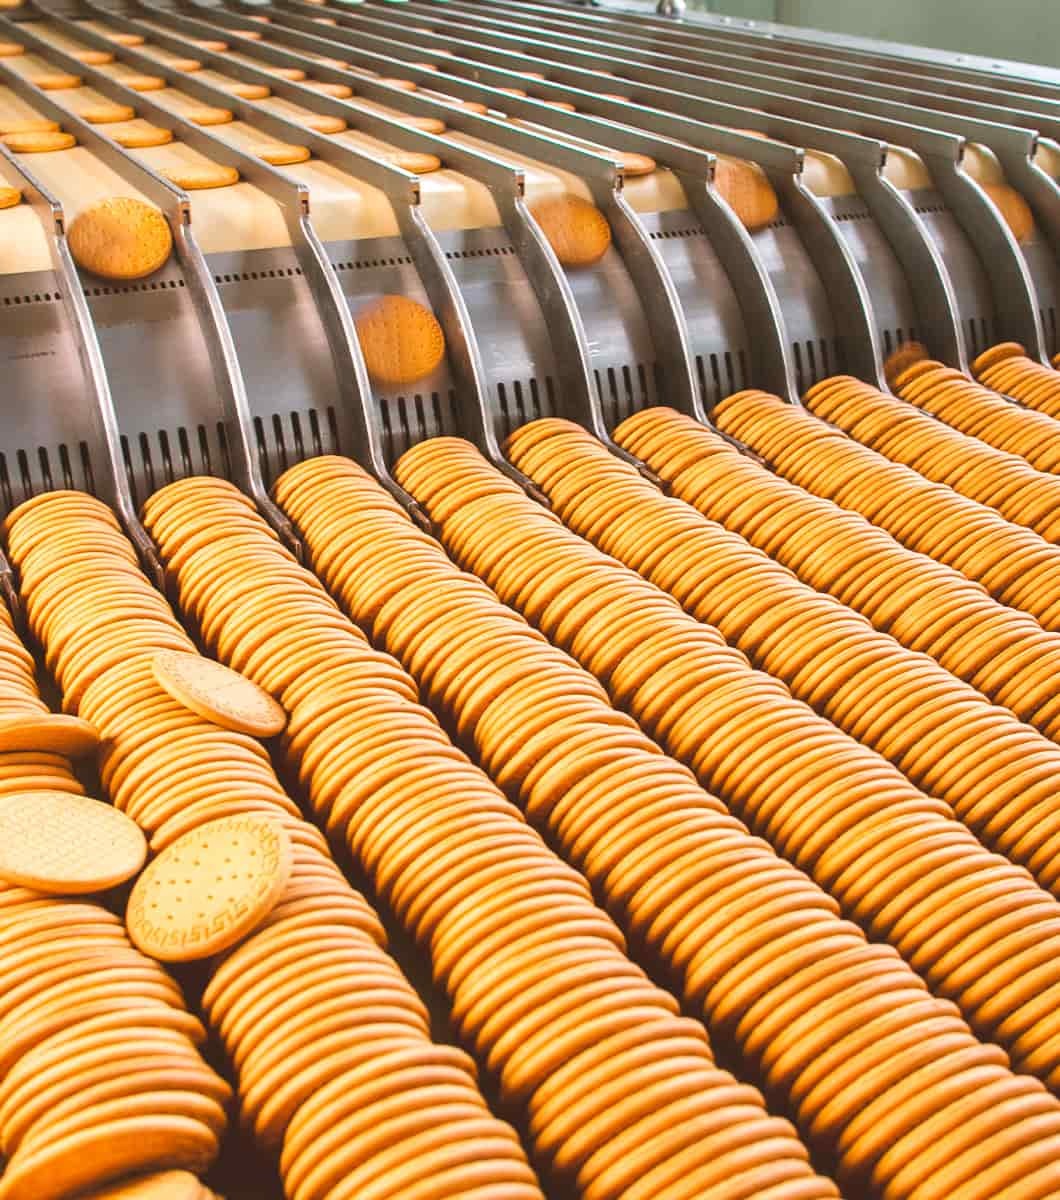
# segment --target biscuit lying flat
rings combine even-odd
[[[602,212],[594,205],[580,197],[568,194],[544,199],[531,207],[530,212],[541,228],[561,264],[568,267],[583,267],[593,264],[603,257],[611,242],[611,230]]]
[[[104,98],[101,98],[84,103],[73,103],[69,106],[77,115],[90,124],[108,124],[128,121],[135,118],[135,111],[131,107],[110,101]]]
[[[168,144],[172,142],[173,136],[170,130],[155,126],[144,120],[137,119],[112,126],[106,130],[107,135],[120,145],[128,149],[144,149]]]
[[[440,325],[429,309],[405,296],[386,295],[369,304],[356,318],[356,329],[369,374],[377,382],[390,385],[412,383],[429,375],[439,366],[445,354],[445,338]]]
[[[25,48],[21,45],[17,43],[4,41],[0,41],[0,58],[20,56],[25,53]]]
[[[29,117],[15,117],[7,118],[0,116],[0,135],[29,133],[34,132],[55,132],[60,130],[60,125],[56,122],[47,118],[33,116]]]
[[[43,91],[71,90],[82,86],[83,80],[78,76],[72,74],[57,72],[50,72],[31,76],[30,81]]]
[[[353,96],[353,89],[347,85],[316,81],[308,81],[305,86],[321,94],[340,99],[347,99]]]
[[[20,203],[22,198],[21,191],[13,187],[4,185],[0,185],[0,210],[14,207]]]
[[[276,166],[292,165],[306,161],[312,156],[308,147],[278,142],[274,143],[265,143],[251,148],[250,153],[270,164]]]
[[[214,163],[200,164],[182,164],[178,166],[160,168],[159,173],[177,186],[187,190],[206,190],[231,186],[239,181],[239,173],[235,168]]]
[[[69,227],[68,241],[75,260],[85,270],[107,279],[130,280],[142,278],[158,270],[167,262],[172,249],[172,235],[168,224],[161,211],[141,200],[129,197],[113,197],[95,203],[81,212]]]
[[[201,126],[211,126],[229,123],[235,119],[232,110],[204,105],[200,107],[189,108],[183,115],[190,121]]]
[[[46,153],[73,148],[77,143],[73,135],[61,131],[53,132],[29,132],[4,134],[0,139],[13,153]]]

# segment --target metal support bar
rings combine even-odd
[[[600,94],[616,84],[602,66],[593,71],[580,67],[563,67],[559,74],[574,81],[574,86],[543,80],[534,82],[534,90],[613,120],[635,125],[668,123],[666,132],[762,163],[762,141],[728,130],[729,143],[720,145],[713,129],[694,129],[697,121],[757,128],[771,137],[832,152],[866,181],[865,200],[890,241],[920,301],[918,314],[925,328],[933,331],[933,345],[940,357],[955,364],[963,361],[963,346],[955,299],[936,247],[910,205],[879,179],[880,143],[852,133],[834,132],[826,124],[761,116],[762,102],[772,95],[752,90],[706,84],[696,96],[654,87],[635,87],[634,97],[660,105],[656,111],[608,99]],[[774,180],[779,192],[792,195],[792,216],[834,300],[835,319],[860,373],[872,380],[880,378],[879,348],[874,330],[870,299],[846,245],[827,210],[803,189],[794,194],[789,180]],[[519,52],[488,51],[489,66],[457,55],[444,59],[445,72],[465,72],[478,81],[520,84],[520,70],[544,68],[556,76],[554,63]],[[446,34],[431,34],[415,26],[410,37],[453,55],[452,46],[471,53],[464,43]],[[360,28],[357,36],[374,44],[387,44],[396,55],[409,50],[393,38],[383,39]],[[668,81],[687,88],[688,81],[667,70]],[[349,25],[362,21],[360,15],[342,14],[338,19]],[[536,41],[533,46],[546,55],[550,44]],[[505,110],[516,111],[507,96],[501,97]],[[578,53],[597,64],[602,55]],[[719,94],[725,99],[714,103],[703,95]],[[523,106],[540,104],[530,99],[516,101]],[[575,120],[575,114],[559,113],[558,117]],[[415,18],[398,15],[395,19],[407,22]],[[409,75],[419,82],[414,68]]]
[[[253,497],[261,512],[294,551],[300,547],[291,521],[273,504],[264,487],[253,448],[252,421],[244,383],[232,337],[215,282],[193,233],[189,196],[137,160],[92,125],[50,99],[0,61],[0,76],[33,106],[70,129],[109,166],[161,208],[170,222],[177,256],[208,351],[221,402],[221,414],[228,433],[231,464],[238,485]],[[7,18],[0,18],[0,30],[71,72],[80,75],[109,98],[151,114],[151,118],[212,157],[215,138],[112,79],[51,46],[25,29],[18,29]],[[218,141],[225,153],[219,160],[233,166],[245,158]],[[285,181],[278,174],[275,183],[291,198]],[[248,163],[261,167],[261,179],[270,168],[251,158]]]

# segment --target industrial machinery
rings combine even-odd
[[[780,1106],[779,1196],[1060,1196],[1060,73],[685,13],[621,0],[0,0],[0,511],[14,561],[0,579],[17,628],[57,682],[72,714],[86,695],[122,734],[121,715],[89,691],[92,645],[65,674],[46,570],[25,571],[41,533],[11,537],[51,492],[90,492],[47,561],[58,572],[69,549],[90,559],[112,511],[146,578],[136,603],[285,702],[281,674],[316,632],[291,594],[340,631],[353,658],[387,651],[375,696],[426,697],[395,735],[446,745],[523,834],[521,803],[559,891],[618,926],[608,953],[662,972],[687,1012],[704,1019],[722,1068],[743,1069]],[[269,783],[313,854],[344,839],[388,921],[417,943],[423,974],[459,996],[454,1025],[464,1019],[488,1096],[531,1149],[511,1151],[511,1196],[625,1197],[610,1159],[584,1187],[591,1136],[556,1133],[565,1118],[556,1090],[581,1084],[548,1056],[544,1100],[504,1057],[516,1039],[487,1018],[492,986],[511,999],[519,990],[476,960],[466,929],[450,950],[420,929],[411,885],[360,828],[361,808],[322,777],[315,742],[334,700],[337,730],[354,703],[313,693],[320,658],[288,706],[297,734],[273,747],[298,792]],[[733,859],[761,855],[776,910],[748,884],[732,925],[751,947],[732,956],[726,918],[688,916],[678,884],[658,884],[671,908],[639,892],[642,853],[659,857],[659,876],[686,852],[689,906],[713,897],[707,852],[659,847],[675,834],[655,811],[644,849],[635,832],[612,833],[605,808],[579,817],[532,789],[583,796],[579,772],[548,774],[517,741],[526,720],[544,762],[552,703],[586,695],[601,731],[620,726],[648,780],[655,763],[693,790],[689,845],[703,829],[748,839]],[[965,1123],[933,1075],[935,1044],[918,1026],[891,1031],[905,1040],[869,1071],[809,1019],[788,1061],[787,1024],[746,1030],[752,985],[773,969],[767,946],[750,945],[774,919],[777,940],[791,907],[830,923],[820,942],[854,936],[843,1018],[893,987],[893,1013],[937,1031],[939,1061],[968,1053],[966,1089],[1030,1088],[1010,1101],[1021,1138],[968,1179],[979,1121],[1010,1119],[991,1103]],[[162,214],[173,252],[157,271],[107,276],[78,249],[78,221],[101,201],[126,197]],[[314,1161],[310,1122],[281,1153],[290,1117],[262,1085],[235,1080],[256,1139],[279,1161],[289,1196],[362,1196],[294,1161]],[[239,971],[220,966],[203,993],[203,1012],[241,1070],[252,1052],[224,1011]],[[910,1092],[879,1122],[842,1108],[847,1093],[907,1064],[886,1087]],[[188,560],[233,518],[222,600],[210,572],[187,578]],[[266,638],[274,606],[293,626],[267,663],[244,639]],[[717,1196],[694,1177],[628,1193],[646,1197]],[[470,682],[441,680],[450,639],[476,638],[462,661]],[[417,604],[469,611],[429,636],[416,623]],[[803,994],[777,969],[768,1005],[798,1005]],[[507,676],[490,658],[493,634],[527,670]],[[733,688],[717,724],[686,708]],[[505,687],[512,710],[482,733],[476,723]],[[153,851],[185,818],[140,822]],[[637,786],[613,783],[617,814],[636,818]],[[806,982],[806,996],[847,984],[831,967]],[[384,759],[383,732],[349,734],[351,772],[363,736]],[[0,1153],[11,1108],[0,1058]],[[100,584],[101,629],[122,580]],[[878,1136],[927,1140],[891,1157]],[[266,989],[265,950],[249,957],[254,985]],[[532,707],[519,690],[558,673]],[[961,412],[931,406],[959,384]],[[770,774],[753,775],[776,752],[776,811]],[[950,589],[937,621],[928,588]],[[855,850],[841,839],[869,811]]]
[[[314,5],[25,4],[6,13],[0,32],[27,52],[0,62],[3,113],[54,120],[78,140],[68,153],[3,155],[3,181],[21,188],[29,202],[0,216],[7,410],[0,475],[5,505],[61,483],[86,486],[115,506],[147,556],[151,547],[136,528],[135,505],[163,482],[200,469],[232,477],[276,521],[264,491],[284,465],[325,450],[350,452],[383,479],[401,450],[430,434],[462,432],[500,463],[499,440],[524,420],[555,413],[572,417],[603,437],[628,413],[661,401],[704,420],[719,398],[753,385],[790,399],[839,370],[881,384],[884,359],[906,340],[921,341],[934,358],[958,368],[993,343],[1014,339],[1043,362],[1057,352],[1057,85],[830,49],[827,64],[801,44],[702,24],[551,5],[342,6],[325,20]],[[167,269],[145,283],[111,287],[75,274],[63,232],[85,203],[108,192],[143,196],[164,209],[178,241]],[[360,305],[392,292],[420,299],[436,313],[446,334],[446,361],[412,389],[368,379],[352,325]],[[562,189],[591,198],[613,228],[613,244],[599,262],[579,271],[562,268],[530,213],[535,198]],[[777,194],[777,213],[762,228],[746,229],[715,182],[716,156],[752,164]],[[92,116],[92,102],[124,106],[172,139],[159,148],[123,149]],[[238,183],[188,193],[159,173],[175,161],[238,171]],[[982,186],[1001,181],[1019,193],[1034,212],[1033,230],[1019,242]],[[308,149],[305,162],[273,167],[252,151],[272,140]],[[234,121],[203,126],[193,120],[197,106],[231,111]],[[433,156],[439,167],[417,175],[401,165],[411,155]],[[51,91],[47,72],[76,75],[82,86]],[[626,178],[630,154],[655,168]]]

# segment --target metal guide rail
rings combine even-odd
[[[163,574],[135,512],[148,493],[174,478],[203,471],[233,478],[297,551],[293,530],[267,499],[271,479],[299,458],[340,450],[367,465],[418,520],[427,521],[388,472],[408,444],[442,433],[462,433],[533,493],[499,448],[517,425],[546,414],[571,416],[602,438],[633,410],[664,402],[708,422],[713,404],[740,387],[762,387],[793,401],[814,382],[843,370],[885,387],[884,363],[907,340],[960,369],[985,346],[1011,338],[1044,362],[1056,352],[1060,281],[1060,83],[856,48],[621,10],[513,0],[198,2],[191,0],[29,0],[0,18],[0,39],[24,46],[28,62],[73,77],[79,87],[53,89],[16,57],[0,58],[0,120],[8,103],[74,135],[77,148],[37,156],[0,150],[0,182],[21,190],[23,204],[0,212],[0,340],[8,401],[0,431],[0,501],[5,510],[41,489],[85,487],[115,507],[157,580]],[[106,191],[143,197],[167,217],[175,253],[160,273],[132,284],[105,282],[76,266],[65,237],[80,208]],[[438,366],[410,384],[372,377],[355,323],[367,304],[387,296],[410,297],[435,314],[446,343]],[[606,218],[611,244],[595,263],[566,266],[537,213],[555,195],[581,197]],[[126,145],[86,105],[89,98],[131,112],[166,141],[157,152]],[[188,190],[173,162],[226,173],[228,186]],[[1031,214],[1031,231],[1017,232],[1000,206],[998,188],[1009,189]],[[772,197],[769,219],[755,223],[740,208],[748,185]]]

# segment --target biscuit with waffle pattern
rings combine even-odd
[[[141,869],[148,853],[145,837],[136,824],[111,806],[87,797],[56,791],[27,791],[0,798],[0,881],[50,894],[77,895],[103,891],[127,881]]]

